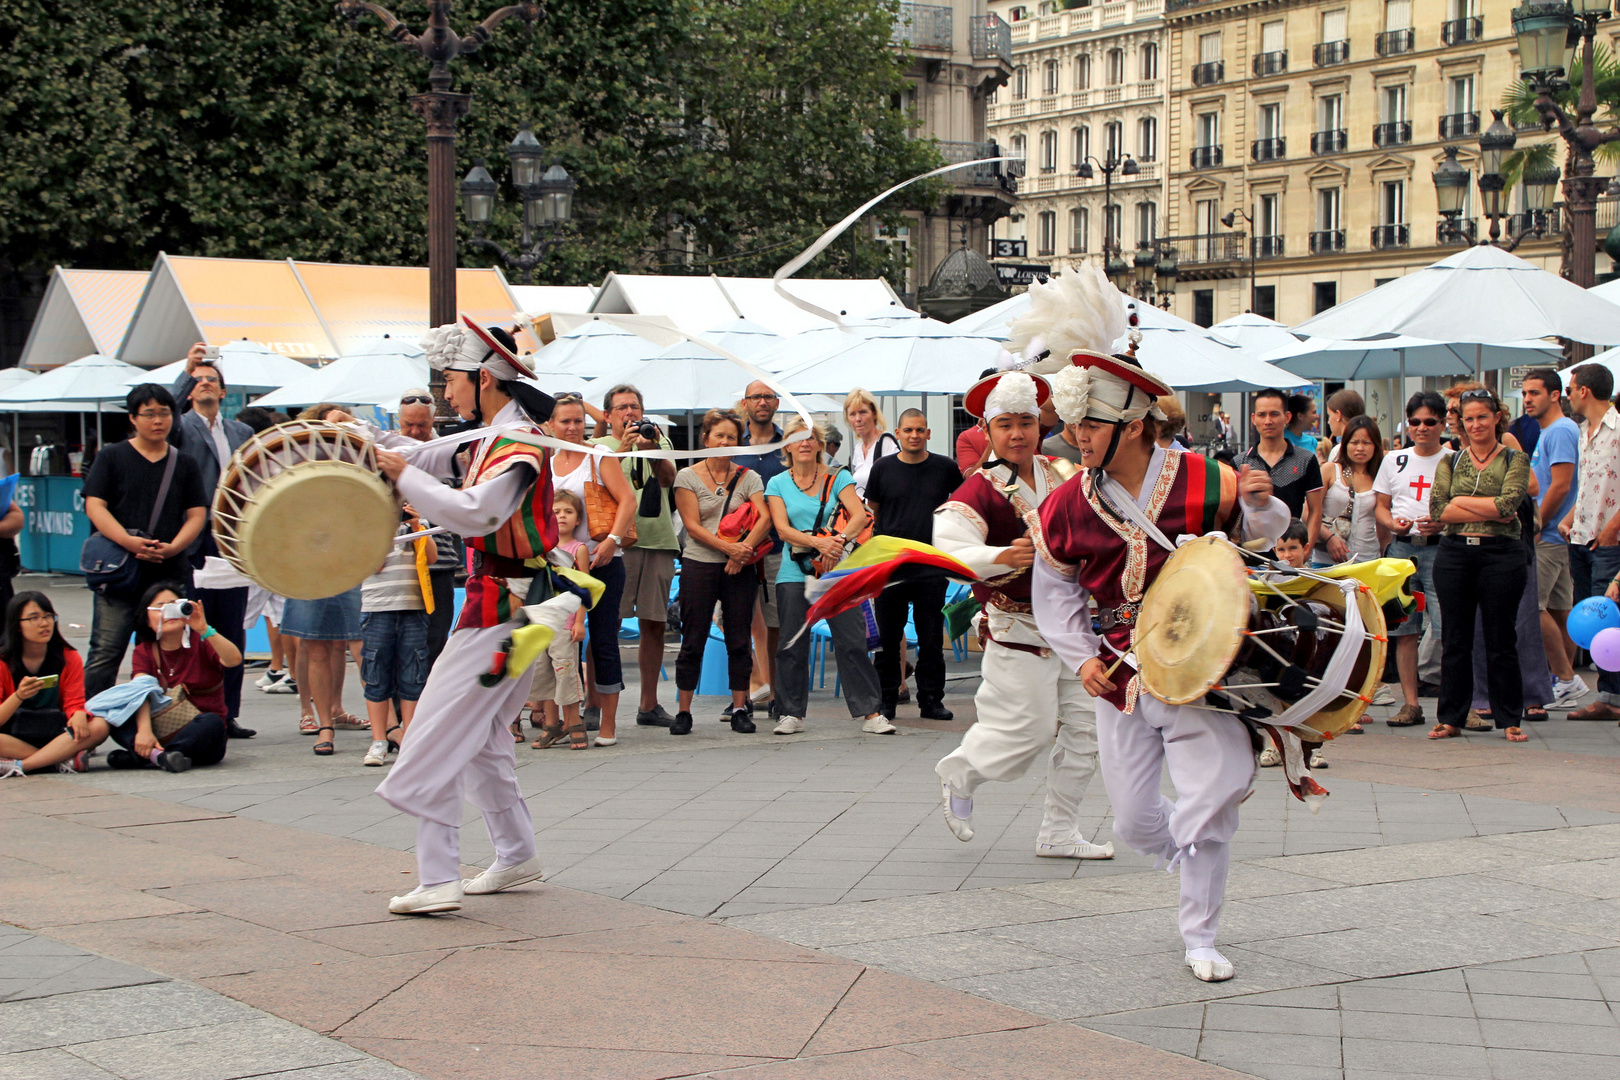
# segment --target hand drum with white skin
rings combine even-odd
[[[400,520],[401,502],[395,487],[378,473],[374,443],[352,428],[318,421],[294,421],[267,429],[242,444],[227,465],[213,499],[212,528],[222,556],[241,573],[271,593],[294,599],[319,599],[347,591],[375,572],[390,553]]]

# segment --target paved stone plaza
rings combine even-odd
[[[684,740],[626,724],[614,749],[516,751],[548,870],[546,884],[468,901],[460,915],[410,921],[386,915],[386,897],[411,883],[413,825],[371,795],[382,771],[359,766],[368,735],[340,731],[336,757],[317,760],[296,731],[296,699],[250,693],[243,721],[261,736],[232,744],[225,764],[183,775],[106,772],[0,783],[0,924],[0,1077],[561,1077],[1166,1077],[1608,1079],[1620,1069],[1620,728],[1552,719],[1518,747],[1488,735],[1436,744],[1382,725],[1329,746],[1328,801],[1315,818],[1289,798],[1273,769],[1243,811],[1221,938],[1239,973],[1228,984],[1199,984],[1181,967],[1174,880],[1127,850],[1107,864],[1036,860],[1032,846],[1042,793],[1038,776],[981,791],[972,843],[957,843],[939,819],[932,766],[968,726],[974,678],[953,681],[953,725],[906,721],[897,737],[862,736],[833,696],[831,671],[802,737],[738,736],[717,721],[719,699],[700,699],[699,728]],[[1107,799],[1095,780],[1082,809],[1099,842],[1111,838]],[[83,591],[55,587],[76,644],[88,633]],[[487,839],[471,814],[463,858],[487,863]],[[346,706],[361,704],[352,669]]]

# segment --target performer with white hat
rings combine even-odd
[[[515,775],[514,743],[507,726],[526,701],[533,669],[487,686],[480,679],[513,631],[526,624],[525,612],[558,624],[581,605],[572,595],[524,609],[524,594],[536,572],[524,560],[541,558],[558,542],[547,450],[498,435],[469,436],[475,440],[460,491],[442,485],[462,444],[432,446],[409,457],[379,448],[379,467],[421,515],[464,536],[474,560],[459,621],[432,669],[396,764],[376,792],[392,806],[417,818],[418,888],[389,902],[391,913],[426,914],[459,910],[464,893],[492,893],[541,877],[531,817]],[[550,413],[551,398],[516,380],[534,375],[518,357],[513,339],[500,328],[483,328],[464,315],[458,323],[434,328],[422,341],[431,366],[444,373],[446,399],[463,419],[495,427],[514,425],[535,436]],[[464,799],[481,810],[497,855],[492,867],[466,882],[460,878],[459,835]],[[380,444],[415,445],[408,440],[378,439]]]
[[[1079,805],[1098,761],[1094,708],[1077,675],[1058,658],[1037,629],[1031,604],[1031,567],[1035,558],[1032,530],[1038,528],[1035,511],[1063,481],[1037,450],[1041,439],[1039,414],[1051,393],[1046,379],[1017,370],[982,377],[965,395],[964,408],[983,422],[989,437],[989,459],[934,513],[934,545],[961,560],[982,576],[972,590],[983,606],[978,629],[983,646],[982,681],[975,698],[977,718],[959,747],[935,766],[942,784],[942,808],[948,828],[962,841],[971,840],[973,795],[985,780],[1011,781],[1023,775],[1041,753],[1048,753],[1047,798],[1035,849],[1038,857],[1111,859],[1114,846],[1089,843],[1080,833]]]
[[[1054,406],[1060,419],[1075,426],[1084,470],[1041,507],[1033,597],[1035,620],[1046,642],[1095,698],[1102,775],[1114,812],[1114,834],[1139,852],[1157,856],[1180,873],[1180,927],[1189,968],[1204,982],[1231,979],[1234,967],[1214,946],[1239,804],[1247,796],[1256,771],[1256,752],[1247,727],[1234,715],[1194,706],[1170,706],[1143,693],[1131,661],[1132,631],[1144,595],[1173,550],[1176,537],[1222,530],[1235,539],[1265,537],[1269,545],[1284,531],[1290,517],[1264,470],[1234,471],[1212,459],[1156,445],[1156,400],[1174,391],[1130,359],[1062,348],[1071,364],[1052,376]],[[1161,794],[1161,771],[1167,763],[1177,796],[1173,801]]]

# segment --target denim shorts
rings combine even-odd
[[[286,599],[280,632],[299,639],[329,641],[349,641],[360,639],[361,603],[361,588],[357,586],[352,589],[334,596],[315,600]]]
[[[403,701],[417,701],[421,695],[429,672],[428,653],[429,616],[423,611],[380,611],[364,613],[361,618],[362,661],[361,673],[366,701],[385,702],[397,697]]]
[[[1438,547],[1434,543],[1418,546],[1396,538],[1386,551],[1386,557],[1408,559],[1414,563],[1417,571],[1408,582],[1408,591],[1425,593],[1424,611],[1414,610],[1405,622],[1389,629],[1388,634],[1393,637],[1421,634],[1427,624],[1433,624],[1438,631],[1441,622],[1438,595],[1434,582],[1434,566]]]

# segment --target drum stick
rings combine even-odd
[[[1129,653],[1127,652],[1120,655],[1113,664],[1105,671],[1104,678],[1111,679],[1114,673]],[[1155,624],[1143,632],[1132,645],[1133,649],[1149,636],[1157,627],[1160,624]]]
[[[397,545],[421,538],[448,532],[448,527],[438,526],[415,532],[396,536],[393,543]]]

